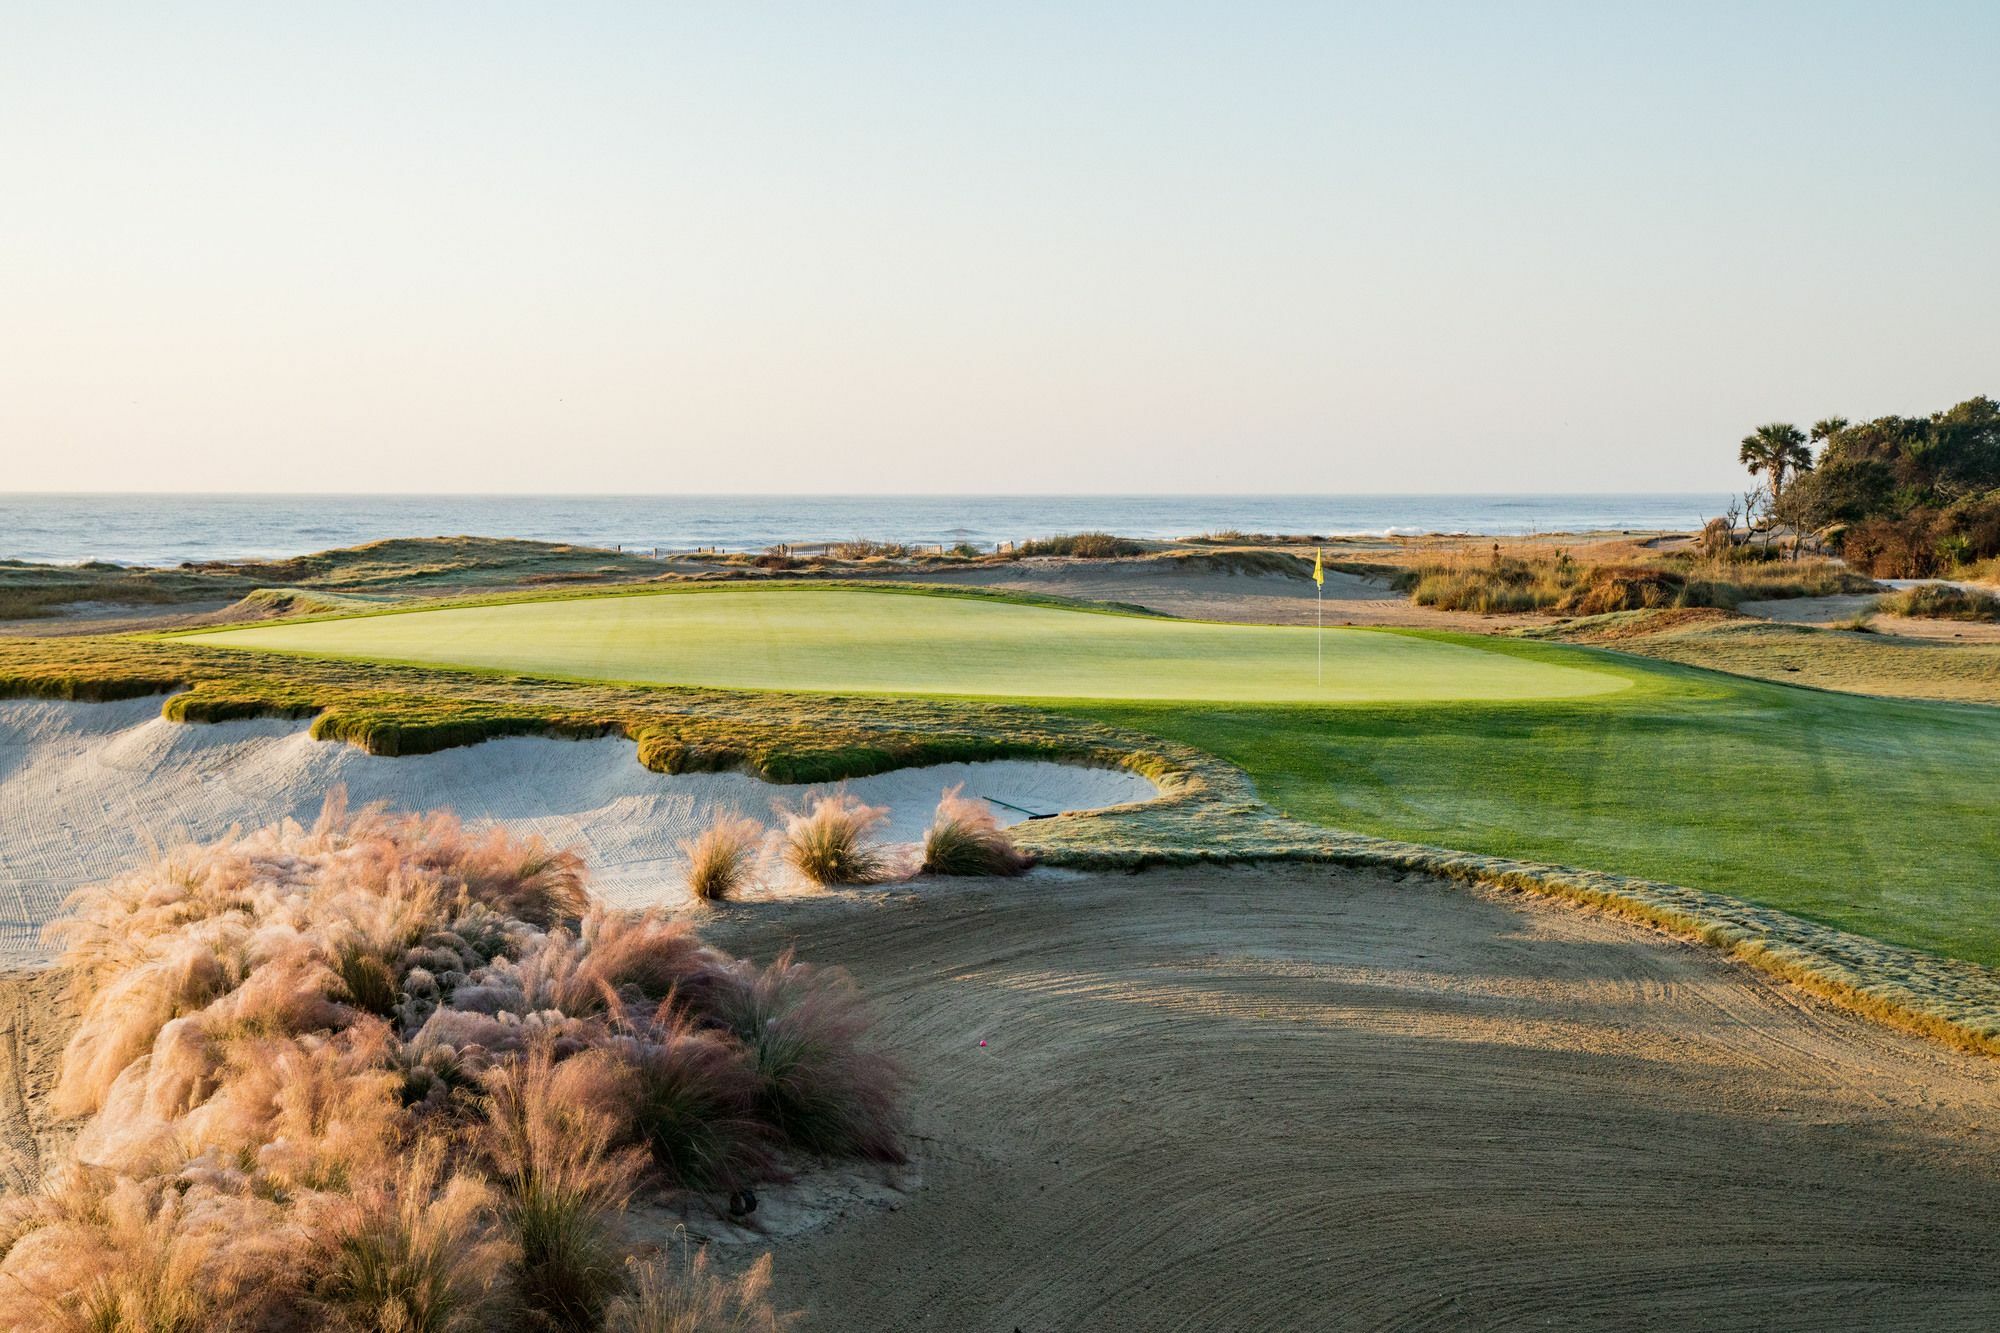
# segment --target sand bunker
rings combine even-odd
[[[500,823],[584,854],[598,894],[619,906],[680,901],[683,864],[677,845],[723,810],[768,817],[774,802],[796,802],[814,787],[773,785],[740,773],[661,775],[640,767],[630,740],[504,739],[423,756],[382,759],[348,745],[313,741],[302,721],[262,720],[191,726],[164,721],[158,698],[106,704],[0,700],[0,967],[44,960],[38,933],[73,889],[108,877],[186,839],[210,839],[237,823],[250,828],[287,817],[310,820],[332,788],[344,785],[355,804],[384,800],[398,807],[453,810],[471,823]],[[1159,792],[1149,780],[1130,772],[1041,762],[1001,761],[900,770],[844,784],[864,800],[892,811],[885,835],[892,843],[917,841],[944,787],[963,782],[967,794],[988,799],[1003,822],[1153,799]]]
[[[786,1237],[774,1248],[780,1308],[808,1308],[811,1329],[1138,1330],[1397,1329],[1993,1330],[2000,1300],[1993,1239],[2000,1231],[2000,1068],[1825,1006],[1708,952],[1549,903],[1349,869],[1244,867],[1073,878],[1054,888],[983,883],[866,906],[835,896],[714,923],[714,943],[756,957],[795,943],[803,957],[848,968],[882,1013],[878,1036],[919,1072],[913,1098],[923,1188],[891,1203],[857,1200],[842,1223]]]

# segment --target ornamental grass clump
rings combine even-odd
[[[891,1057],[860,1042],[871,1021],[851,980],[843,973],[800,964],[788,950],[767,968],[740,973],[741,985],[722,994],[717,1015],[748,1051],[753,1074],[755,1115],[788,1146],[819,1155],[901,1162],[903,1072]]]
[[[679,847],[689,861],[687,887],[695,897],[707,901],[727,901],[755,880],[760,850],[766,834],[765,827],[752,818],[735,815],[717,816],[697,837],[682,842]]]
[[[530,839],[467,831],[451,816],[347,810],[337,798],[310,830],[290,822],[191,848],[76,897],[73,917],[53,930],[86,997],[53,1100],[86,1122],[39,1194],[0,1201],[0,1328],[213,1332],[301,1327],[417,1333],[479,1333],[492,1328],[596,1329],[632,1290],[621,1227],[634,1192],[735,1191],[779,1172],[787,1148],[882,1158],[900,1153],[900,1084],[891,1061],[868,1045],[869,1016],[845,976],[803,969],[788,956],[766,969],[708,948],[683,921],[611,909],[589,897],[578,859]]]
[[[894,875],[894,861],[875,839],[889,816],[886,808],[869,806],[845,791],[811,796],[802,811],[784,813],[780,842],[783,861],[809,881],[824,886],[880,883]]]
[[[1905,589],[1879,599],[1876,608],[1886,614],[1908,617],[1943,619],[1968,622],[1985,622],[2000,621],[2000,598],[1982,590],[1951,584],[1927,584]]]
[[[1018,848],[986,802],[964,796],[962,783],[945,790],[923,841],[921,873],[949,876],[1011,876],[1021,874],[1033,864],[1033,857]]]

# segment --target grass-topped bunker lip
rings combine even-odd
[[[900,589],[791,587],[710,589],[688,594],[511,600],[378,615],[325,618],[201,633],[203,646],[609,682],[840,694],[920,695],[1028,699],[1139,699],[1223,702],[1323,703],[1581,698],[1624,690],[1628,678],[1579,653],[1568,661],[1502,653],[1473,638],[1412,633],[1229,624],[1093,612],[1083,608],[981,596],[910,595]]]

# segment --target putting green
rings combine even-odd
[[[204,645],[609,681],[816,692],[1086,699],[1264,702],[1521,701],[1607,694],[1627,687],[1627,677],[1613,671],[1532,660],[1475,646],[1391,632],[1345,629],[1324,630],[1322,672],[1312,629],[1181,621],[1025,604],[990,598],[847,589],[705,590],[503,603],[243,628],[194,636]]]

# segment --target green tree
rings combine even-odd
[[[1822,444],[1831,441],[1839,432],[1847,427],[1850,423],[1845,417],[1832,416],[1815,422],[1811,430],[1810,437],[1812,444]]]
[[[1766,423],[1741,441],[1740,460],[1754,475],[1763,474],[1775,510],[1782,502],[1787,478],[1812,469],[1813,462],[1806,435],[1791,423]]]

